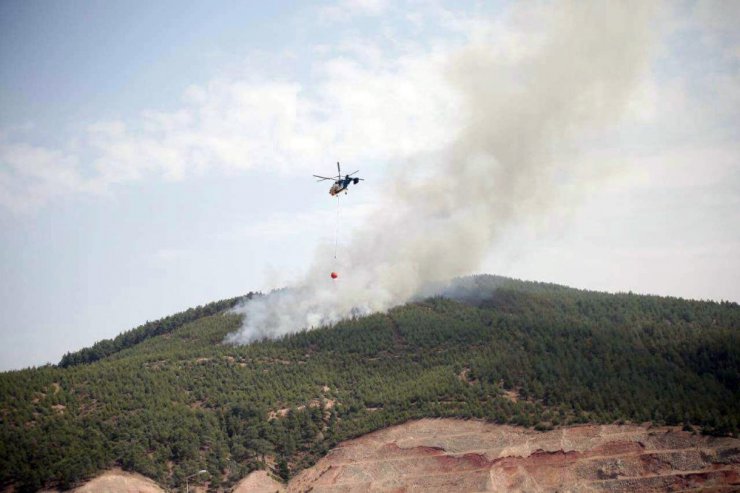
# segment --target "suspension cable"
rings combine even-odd
[[[335,265],[336,265],[338,245],[338,236],[340,217],[339,199],[339,195],[338,193],[336,197],[337,203],[336,214],[335,237],[335,250],[334,255]]]

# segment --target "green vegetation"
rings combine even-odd
[[[178,313],[153,322],[148,322],[136,328],[125,332],[112,339],[104,339],[87,348],[71,353],[65,354],[58,365],[63,368],[76,365],[91,363],[138,344],[147,339],[161,335],[170,333],[186,324],[210,315],[216,314],[235,307],[239,302],[252,298],[253,292],[248,295],[214,302]]]
[[[223,312],[197,317],[166,330],[150,329],[138,343],[113,343],[116,349],[96,358],[65,356],[67,368],[49,366],[0,374],[0,487],[13,483],[22,491],[35,491],[43,485],[70,486],[113,465],[140,472],[172,488],[183,488],[185,476],[206,468],[212,489],[229,486],[253,469],[268,467],[285,478],[310,465],[339,441],[412,418],[438,416],[477,418],[545,429],[575,423],[628,421],[701,427],[706,433],[737,434],[740,421],[740,307],[735,303],[701,302],[651,296],[586,292],[553,285],[483,276],[463,281],[454,294],[460,301],[434,297],[330,327],[240,347],[220,344],[226,335],[240,327],[240,316]],[[78,366],[71,362],[96,361]]]

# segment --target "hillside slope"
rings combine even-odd
[[[411,419],[427,417],[472,417],[545,430],[572,423],[610,423],[622,420],[696,426],[715,434],[737,433],[740,419],[740,308],[737,304],[702,302],[648,296],[594,293],[550,285],[485,276],[463,280],[448,293],[458,299],[430,298],[389,311],[272,341],[239,347],[221,344],[226,335],[241,326],[240,316],[224,313],[206,316],[112,353],[91,364],[39,368],[0,375],[0,482],[31,492],[46,484],[68,487],[114,465],[141,473],[173,488],[184,484],[185,476],[204,468],[212,485],[230,486],[252,470],[269,467],[285,478],[310,465],[341,440]]]

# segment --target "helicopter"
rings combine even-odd
[[[336,196],[343,191],[347,193],[346,189],[348,188],[350,184],[357,184],[364,179],[357,177],[351,177],[360,170],[347,174],[342,179],[340,163],[337,162],[338,175],[335,177],[325,177],[317,175],[312,175],[315,177],[320,179],[316,181],[333,180],[334,182],[328,193],[332,196]]]

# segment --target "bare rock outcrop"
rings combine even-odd
[[[271,477],[266,471],[255,471],[239,482],[232,492],[233,493],[285,493],[285,486]]]
[[[158,485],[154,481],[139,474],[126,472],[118,469],[113,469],[102,474],[83,485],[73,490],[76,493],[165,493],[165,490]]]
[[[288,485],[287,492],[337,493],[366,492],[488,492],[521,491],[527,492],[566,491],[580,492],[601,491],[620,492],[684,490],[722,492],[740,490],[740,440],[729,438],[709,438],[669,428],[648,428],[640,426],[606,426],[586,425],[544,432],[480,422],[448,419],[424,419],[381,430],[341,444],[313,467],[300,473]]]

